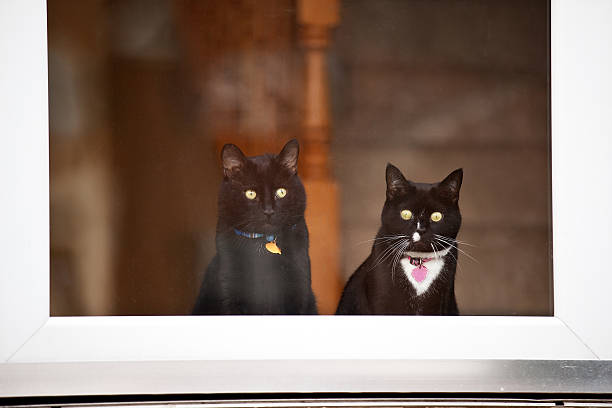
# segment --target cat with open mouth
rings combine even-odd
[[[344,289],[336,314],[383,315],[407,314],[414,315],[459,315],[454,289],[458,250],[456,238],[462,222],[458,202],[463,173],[462,169],[455,170],[439,183],[418,183],[407,180],[396,166],[388,164],[386,170],[386,198],[381,217],[382,224],[373,242],[371,254],[353,274]]]

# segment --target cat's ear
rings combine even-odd
[[[463,170],[460,168],[451,173],[440,183],[438,188],[441,195],[450,201],[455,205],[458,201],[459,197],[459,193],[462,183],[463,174]]]
[[[299,152],[299,145],[296,139],[293,139],[286,143],[286,144],[278,155],[277,158],[278,163],[289,170],[293,174],[297,174],[297,164]]]
[[[386,177],[387,191],[386,189],[387,198],[391,199],[399,194],[405,193],[408,186],[408,182],[403,175],[399,169],[392,165],[393,164],[388,163],[386,169]]]
[[[231,177],[241,171],[246,165],[247,160],[243,153],[236,145],[232,144],[227,144],[223,146],[221,154],[224,175],[227,177]]]

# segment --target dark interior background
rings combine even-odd
[[[189,314],[206,266],[214,254],[217,188],[221,177],[217,151],[223,142],[257,141],[258,146],[277,146],[292,137],[303,138],[304,50],[300,45],[294,0],[179,1],[159,0],[48,0],[51,191],[51,310],[53,315]],[[370,252],[369,244],[362,243],[375,235],[384,198],[386,162],[393,162],[411,180],[427,182],[439,181],[455,168],[464,167],[464,181],[460,201],[464,222],[459,238],[474,246],[461,246],[473,259],[462,254],[455,284],[461,314],[508,315],[552,315],[548,109],[548,2],[541,0],[454,1],[388,0],[341,1],[339,21],[326,52],[329,81],[332,179],[338,188],[340,205],[331,217],[339,221],[339,265],[334,277],[339,284],[315,287],[320,298],[336,299],[345,281]]]

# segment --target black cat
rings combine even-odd
[[[306,200],[304,188],[297,174],[297,165],[299,146],[297,140],[290,140],[278,155],[269,154],[246,158],[238,147],[232,144],[225,145],[221,154],[224,176],[220,189],[218,204],[219,211],[216,238],[217,253],[207,268],[193,314],[317,314],[316,302],[311,286],[308,232],[304,218]]]
[[[382,225],[374,241],[371,254],[350,278],[345,288],[336,313],[341,314],[366,314],[459,315],[454,290],[457,250],[456,238],[461,224],[461,216],[458,205],[459,193],[462,181],[462,169],[455,170],[441,182],[432,184],[416,183],[406,180],[399,169],[388,163],[386,170],[386,180],[387,184],[386,199],[382,213]]]

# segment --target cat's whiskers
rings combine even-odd
[[[398,249],[403,245],[403,241],[399,241],[390,245],[384,250],[383,251],[379,258],[379,262],[374,266],[377,266],[382,262],[388,258],[390,256]]]
[[[410,240],[406,240],[405,244],[402,246],[400,250],[396,253],[392,267],[391,274],[392,281],[394,284],[394,273],[395,269],[402,258],[404,252],[410,243]]]
[[[439,258],[438,254],[435,247],[434,247],[433,243],[434,242],[430,243],[431,248],[432,247],[434,254],[435,258]]]
[[[480,263],[477,259],[460,248],[456,245],[447,241],[441,241],[460,252],[464,255],[471,259],[473,261],[477,263]]]
[[[398,247],[393,256],[393,259],[391,271],[391,277],[393,284],[394,282],[394,271],[395,269],[398,256],[400,256],[403,251],[404,250],[399,248],[401,247]],[[404,247],[404,245],[401,246]]]
[[[445,248],[444,244],[441,243],[434,240],[433,242],[432,240],[432,244],[436,249],[438,244],[439,246],[440,244],[441,249],[437,249],[438,251],[442,251],[450,248]],[[457,258],[453,255],[452,251],[448,251],[444,256],[449,255],[455,260],[455,264],[458,266],[457,262]],[[435,248],[434,250],[436,250]]]
[[[456,245],[451,242],[447,241],[437,238],[434,237],[434,239],[439,239],[440,243],[443,243],[450,246],[463,254],[470,259],[477,263],[481,263],[478,260],[468,253],[461,249]]]
[[[394,241],[399,239],[410,238],[408,235],[394,235],[390,236],[386,236],[378,237],[356,243],[355,245],[360,245],[373,242],[387,242]]]
[[[371,270],[375,268],[383,262],[390,256],[395,253],[398,249],[402,248],[406,242],[406,241],[410,241],[405,239],[403,240],[398,241],[400,242],[395,242],[383,250],[382,254],[376,259],[375,260],[376,263],[369,269]]]
[[[478,247],[475,245],[471,244],[464,241],[458,240],[455,237],[455,239],[441,235],[437,234],[432,234],[435,236],[444,240],[448,240],[449,242],[453,242],[453,241],[463,245],[466,245],[472,247]]]
[[[454,259],[456,266],[460,269],[458,270],[462,271],[461,266],[460,266],[458,261],[457,259],[452,252],[453,251],[449,251],[448,254]]]
[[[444,241],[436,240],[436,238],[433,238],[435,239],[431,242],[436,245],[436,250],[439,252],[450,250],[451,248],[450,244]],[[440,245],[440,248],[437,248],[437,245]]]

